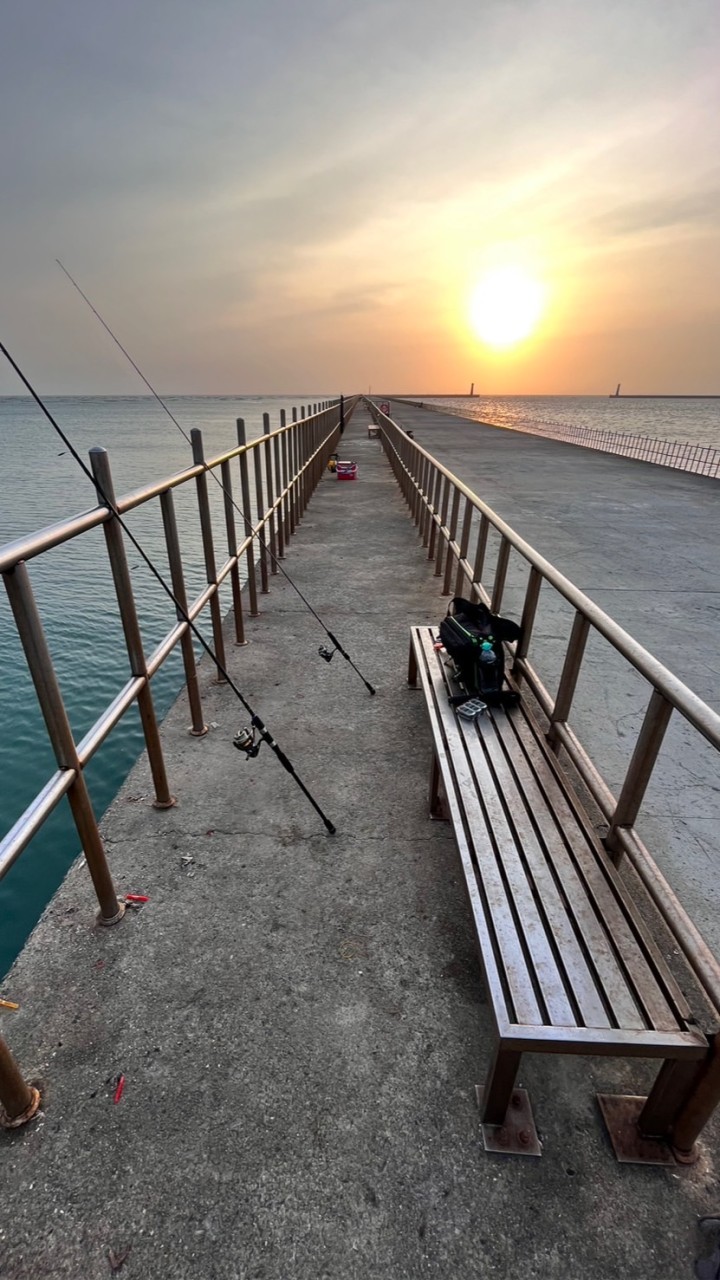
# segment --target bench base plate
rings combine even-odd
[[[525,1089],[515,1088],[503,1125],[481,1124],[484,1148],[488,1152],[538,1157],[542,1154],[541,1144],[536,1129],[529,1096]],[[482,1106],[484,1091],[483,1085],[476,1085],[476,1094],[478,1105]]]
[[[598,1094],[597,1098],[610,1140],[618,1162],[652,1165],[675,1165],[671,1147],[664,1140],[641,1135],[637,1122],[647,1099],[639,1096]]]

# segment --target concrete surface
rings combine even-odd
[[[492,1052],[491,1028],[451,832],[426,817],[429,736],[421,695],[405,688],[409,624],[440,619],[445,607],[380,446],[366,438],[367,416],[359,411],[347,430],[344,450],[360,464],[356,484],[324,478],[289,549],[286,567],[379,691],[373,699],[339,655],[328,665],[316,656],[324,636],[284,579],[275,577],[244,648],[228,648],[232,672],[339,829],[332,838],[266,747],[249,763],[230,744],[245,715],[205,663],[201,672],[206,719],[217,726],[201,741],[187,736],[188,710],[181,696],[162,728],[177,809],[152,811],[148,765],[141,759],[102,823],[119,889],[149,894],[150,903],[112,930],[91,928],[94,906],[86,870],[76,864],[2,987],[22,1008],[1,1025],[28,1075],[46,1081],[44,1116],[21,1133],[0,1135],[0,1276],[5,1280],[107,1278],[122,1258],[122,1280],[392,1280],[466,1277],[691,1279],[694,1259],[711,1247],[697,1227],[697,1215],[718,1208],[716,1124],[691,1169],[620,1167],[613,1158],[597,1113],[594,1091],[643,1091],[652,1075],[648,1063],[527,1056],[519,1080],[530,1089],[545,1151],[541,1160],[486,1156],[481,1146],[474,1091]],[[127,1076],[122,1101],[112,1104],[118,1073]]]

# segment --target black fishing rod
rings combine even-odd
[[[251,728],[240,731],[234,740],[234,745],[245,752],[249,758],[256,756],[263,741],[271,748],[282,765],[291,776],[319,815],[330,834],[336,834],[336,828],[327,817],[316,800],[297,774],[291,762],[274,739],[264,722],[254,710],[180,602],[136,537],[131,531],[114,504],[108,498],[86,464],[39,395],[2,342],[0,340],[0,350],[20,379],[83,472],[94,486],[103,504],[110,510],[146,565],[174,605],[178,615],[187,625],[251,718]]]
[[[336,637],[329,629],[315,609],[294,582],[278,558],[258,532],[256,536],[260,544],[325,632],[334,647],[332,651],[320,646],[319,653],[327,662],[331,661],[335,651],[339,652],[360,678],[371,695],[375,694],[376,690],[363,675]],[[164,401],[74,278],[60,260],[56,259],[58,265],[127,360],[163,410],[183,436],[187,443],[193,445],[190,437]],[[252,523],[215,473],[203,459],[202,466],[220,488],[241,517],[248,532],[252,533]]]

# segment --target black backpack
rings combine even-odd
[[[451,601],[447,615],[440,624],[439,631],[441,641],[457,668],[460,680],[466,692],[451,699],[455,705],[475,696],[491,706],[509,705],[517,701],[517,694],[503,688],[505,676],[505,653],[502,641],[516,641],[520,635],[520,628],[517,623],[493,614],[486,605],[457,597]]]

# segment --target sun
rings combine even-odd
[[[469,312],[472,327],[477,336],[489,346],[500,349],[511,347],[529,337],[537,327],[545,308],[545,290],[542,284],[525,271],[515,267],[502,267],[489,272],[479,281],[471,296]]]

